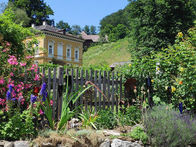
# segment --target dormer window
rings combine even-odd
[[[48,55],[49,57],[53,57],[54,55],[54,42],[53,41],[49,41],[48,46]]]
[[[79,48],[75,48],[75,61],[78,62],[79,60]]]
[[[66,51],[66,58],[67,60],[71,60],[71,47],[72,46],[68,45]]]

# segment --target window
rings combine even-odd
[[[36,60],[34,62],[37,66],[39,62]]]
[[[72,46],[68,45],[66,51],[66,58],[67,60],[71,60],[71,47]]]
[[[75,61],[78,62],[79,60],[79,48],[75,48]]]
[[[39,42],[35,44],[35,57],[39,57]]]
[[[58,49],[57,54],[58,54],[57,58],[59,59],[63,59],[63,44],[62,43],[58,43]]]
[[[53,57],[54,55],[54,41],[49,41],[48,46],[48,55],[49,57]]]

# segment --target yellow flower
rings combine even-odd
[[[184,68],[182,67],[179,69],[182,73],[184,70]]]
[[[152,84],[154,81],[155,80],[151,80]]]
[[[127,66],[131,67],[133,65],[130,64]]]
[[[176,35],[181,38],[183,37],[183,33],[181,32],[180,32]]]
[[[158,72],[160,69],[161,68],[157,68]]]
[[[172,93],[176,91],[176,88],[173,86],[171,86],[171,91]]]

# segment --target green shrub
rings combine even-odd
[[[112,129],[117,126],[117,121],[116,116],[110,111],[112,110],[100,110],[98,113],[98,117],[95,122],[97,129]]]
[[[151,139],[152,145],[157,146],[163,146],[172,147],[181,146],[185,146],[191,143],[195,140],[196,134],[196,119],[195,119],[188,114],[180,114],[180,112],[166,106],[160,105],[161,106],[156,106],[151,110],[147,111],[144,117],[144,123],[148,136],[152,138]]]
[[[144,131],[144,129],[139,126],[136,126],[131,132],[129,135],[130,135],[130,137],[134,138],[132,139],[140,140],[145,144],[146,144],[148,140],[148,136],[147,135]]]
[[[131,107],[127,107],[126,110],[125,115],[123,112],[119,112],[119,116],[118,114],[119,119],[119,123],[122,125],[134,125],[140,122],[141,120],[141,110],[136,106],[129,106]]]
[[[31,114],[30,115],[30,111],[26,110],[22,112],[22,115],[18,110],[14,109],[14,114],[6,114],[3,116],[4,118],[1,123],[0,128],[0,139],[9,140],[17,140],[21,139],[32,138],[36,136],[37,135],[37,131],[33,122],[33,118]],[[9,119],[6,121],[7,117]]]

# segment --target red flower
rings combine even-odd
[[[33,92],[35,96],[38,96],[38,94],[40,90],[40,88],[38,87],[34,87]]]

